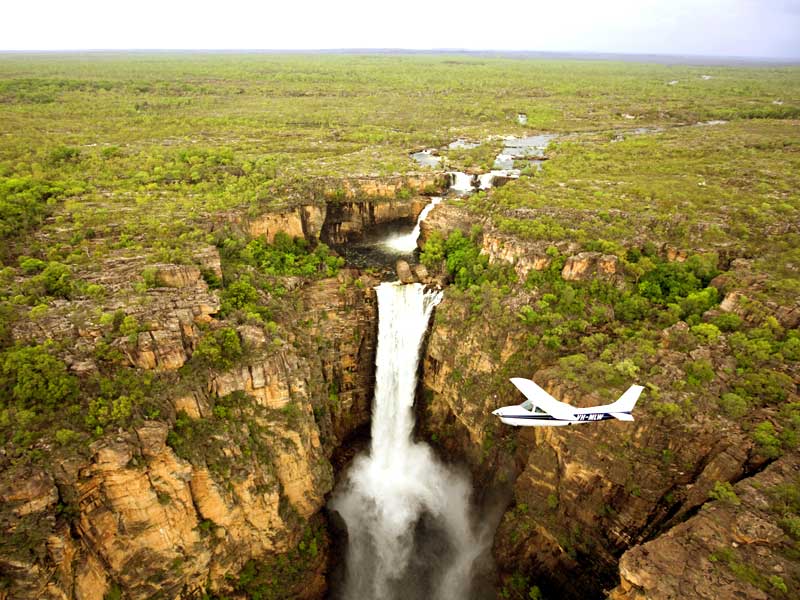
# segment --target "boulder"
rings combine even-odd
[[[411,269],[408,263],[404,260],[398,260],[396,264],[396,269],[397,275],[400,281],[405,284],[414,283],[414,277],[412,273]]]

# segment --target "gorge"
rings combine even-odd
[[[693,67],[449,57],[163,56],[132,57],[0,57],[0,210],[0,590],[0,600],[235,599],[402,597],[545,599],[793,598],[800,586],[798,445],[800,441],[800,306],[798,300],[797,70],[719,67],[707,81]],[[490,411],[521,399],[507,378],[529,377],[563,400],[581,406],[612,401],[633,381],[647,385],[631,422],[537,431],[501,427]],[[424,147],[421,166],[408,153]]]
[[[413,404],[417,388],[417,370],[420,348],[431,312],[441,297],[441,292],[428,291],[420,284],[383,284],[377,288],[379,324],[371,447],[368,454],[356,457],[333,496],[330,508],[342,515],[347,527],[347,574],[341,598],[391,599],[396,598],[470,598],[473,560],[487,551],[474,532],[475,519],[470,510],[471,491],[468,479],[439,462],[427,444],[413,441]]]

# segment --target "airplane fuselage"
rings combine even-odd
[[[616,418],[606,412],[598,412],[578,414],[575,415],[575,420],[562,420],[545,413],[531,413],[523,409],[519,406],[509,406],[497,410],[492,413],[499,417],[502,423],[513,426],[560,426],[571,425],[590,422],[596,422]]]

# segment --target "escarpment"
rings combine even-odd
[[[324,595],[327,536],[318,515],[333,484],[332,454],[368,422],[372,393],[376,322],[373,278],[345,268],[336,275],[311,281],[288,277],[283,282],[287,301],[274,322],[234,321],[221,316],[221,292],[208,284],[225,275],[215,248],[202,246],[189,264],[148,263],[145,256],[114,257],[83,277],[104,285],[101,298],[57,301],[40,319],[20,322],[13,335],[21,340],[43,342],[50,339],[69,348],[66,360],[83,387],[104,380],[107,372],[158,382],[146,413],[132,413],[126,397],[93,400],[85,421],[98,424],[91,438],[65,428],[64,441],[30,450],[47,453],[47,461],[23,461],[19,467],[3,452],[0,564],[4,582],[0,598],[101,598],[120,593],[129,598],[184,597],[229,590],[247,564],[267,570],[271,559],[295,551],[299,577],[281,582],[285,595]],[[208,346],[210,340],[225,340],[236,352],[225,359],[226,346]]]
[[[775,362],[754,363],[742,353],[743,333],[721,333],[715,324],[762,323],[768,317],[778,332],[795,327],[796,306],[758,301],[765,277],[753,275],[750,261],[732,261],[723,273],[708,281],[705,295],[722,301],[692,307],[682,300],[684,322],[679,313],[637,335],[630,328],[622,340],[609,324],[634,323],[641,317],[629,311],[632,268],[615,255],[583,251],[574,244],[524,241],[479,222],[483,229],[474,242],[487,263],[471,277],[483,283],[451,287],[439,307],[424,360],[424,407],[419,408],[423,434],[454,460],[466,460],[484,492],[510,486],[512,498],[494,539],[494,554],[509,591],[521,582],[535,583],[547,597],[599,598],[617,585],[614,598],[689,597],[714,597],[715,585],[698,583],[712,568],[726,590],[754,597],[781,597],[796,575],[782,557],[773,571],[747,584],[742,565],[759,572],[770,559],[747,560],[760,541],[737,551],[743,540],[733,537],[725,549],[708,527],[734,529],[743,512],[751,515],[759,500],[735,510],[698,510],[730,482],[757,487],[780,442],[767,442],[752,429],[794,431],[784,418],[797,406],[798,371],[793,360],[774,373],[776,389],[750,388],[753,364],[775,368]],[[498,423],[490,412],[498,407],[523,401],[507,379],[513,376],[531,377],[558,399],[580,407],[611,403],[633,381],[648,385],[634,413],[635,423],[610,422],[595,426],[514,429]],[[454,204],[434,209],[424,228],[427,238],[468,234],[472,227],[469,211]],[[768,552],[790,557],[794,541],[778,527],[778,510],[757,519],[772,545]],[[663,244],[654,259],[666,271],[683,268],[691,253]],[[769,466],[769,480],[776,489],[796,489],[790,467]],[[709,549],[701,562],[679,568],[670,558],[689,557],[697,549],[696,534]],[[741,397],[753,393],[751,411]],[[587,288],[603,299],[591,303]],[[661,575],[668,579],[662,591]]]

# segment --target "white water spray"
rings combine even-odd
[[[419,215],[414,228],[409,234],[401,235],[395,235],[384,240],[381,245],[389,250],[407,254],[411,254],[417,247],[417,243],[421,230],[421,224],[430,212],[443,199],[440,197],[432,197],[430,203],[423,209]]]
[[[382,283],[377,289],[379,309],[379,328],[376,364],[376,386],[372,425],[372,440],[370,452],[357,457],[331,503],[331,508],[339,512],[347,525],[348,545],[346,560],[347,573],[342,597],[354,600],[383,600],[421,598],[455,599],[469,597],[473,564],[492,538],[474,534],[469,517],[470,486],[466,478],[441,463],[427,444],[414,442],[412,438],[414,419],[412,408],[416,389],[420,347],[433,308],[441,300],[441,292],[428,291],[420,284]],[[421,548],[426,542],[426,534],[438,541],[435,550]],[[426,533],[419,536],[419,528],[424,520]]]

